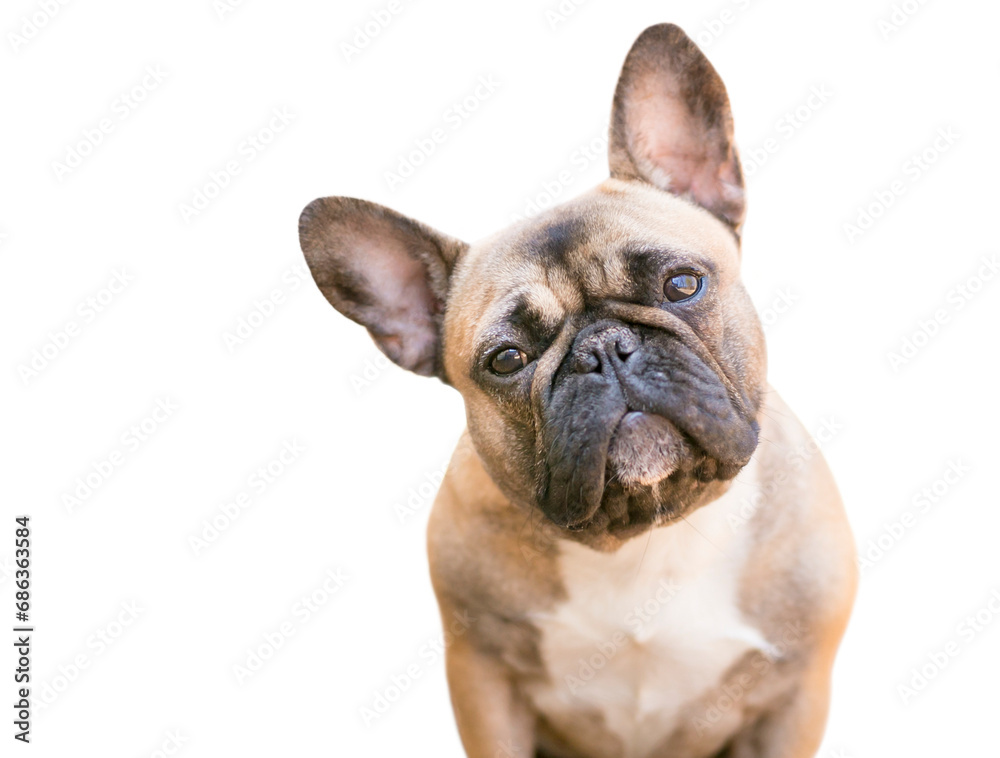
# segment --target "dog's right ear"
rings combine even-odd
[[[299,221],[300,244],[313,277],[322,293],[337,310],[367,328],[379,348],[398,365],[422,375],[444,377],[441,349],[441,325],[451,272],[456,261],[467,245],[380,205],[352,198],[329,197],[315,200],[303,210]]]

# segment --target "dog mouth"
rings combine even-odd
[[[589,507],[572,513],[543,511],[555,525],[581,536],[607,534],[620,539],[626,539],[654,527],[682,518],[723,491],[747,461],[740,459],[722,459],[707,452],[677,424],[658,414],[628,410],[614,427],[606,449],[602,476],[597,476],[597,489]]]
[[[659,414],[628,409],[614,425],[607,448],[602,491],[596,504],[588,513],[582,513],[572,520],[554,523],[583,540],[605,534],[624,540],[656,527],[681,519],[722,492],[742,468],[744,461],[722,460],[706,452],[679,424]]]
[[[681,518],[703,500],[708,484],[719,482],[722,465],[703,451],[671,421],[657,414],[628,410],[616,426],[608,448],[604,488],[599,504],[593,511],[575,522],[563,525],[571,533],[608,534],[623,540],[652,528]]]

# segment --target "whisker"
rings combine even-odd
[[[634,576],[633,577],[633,582],[636,580],[640,572],[641,568],[644,558],[649,546],[653,529],[647,529],[647,540],[644,547],[641,557]]]
[[[719,551],[724,552],[722,549],[713,542],[699,530],[681,513],[681,519],[699,534],[703,538]]]

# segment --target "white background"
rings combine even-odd
[[[619,66],[634,38],[649,24],[673,20],[697,37],[728,85],[744,157],[771,139],[776,150],[750,175],[743,276],[768,325],[771,379],[810,429],[837,428],[823,449],[839,481],[862,554],[872,555],[836,671],[833,707],[823,756],[975,755],[996,750],[1000,614],[969,638],[961,625],[1000,587],[996,474],[998,282],[977,280],[982,258],[996,254],[998,6],[985,2],[911,2],[890,31],[891,2],[585,2],[560,19],[548,13],[559,4],[403,0],[387,26],[348,62],[343,48],[385,3],[245,2],[221,17],[211,0],[168,3],[70,2],[47,20],[41,4],[15,0],[0,15],[3,119],[0,165],[0,318],[3,322],[2,616],[5,640],[13,621],[13,516],[31,513],[34,545],[33,690],[53,700],[35,705],[30,755],[149,756],[179,730],[182,755],[461,755],[434,640],[441,634],[423,549],[427,496],[464,424],[461,398],[439,383],[375,365],[379,355],[363,330],[336,314],[302,273],[296,226],[299,209],[316,196],[340,194],[374,199],[466,240],[487,236],[567,171],[566,198],[606,176],[602,139]],[[390,191],[385,174],[438,126],[448,137],[401,185]],[[361,710],[413,663],[421,676],[385,714],[366,726]],[[952,640],[961,652],[904,704],[899,686]],[[234,669],[286,621],[294,632],[262,668],[239,683]],[[253,503],[197,555],[190,540],[242,492]],[[232,159],[241,170],[199,215],[185,219],[180,209]],[[864,233],[851,239],[844,227],[898,179],[906,188]],[[247,480],[293,439],[304,450],[263,493]],[[348,579],[304,624],[295,605],[339,568]],[[456,130],[445,112],[473,92],[481,75],[500,84]],[[2,643],[3,755],[12,741],[13,655]],[[230,348],[225,339],[276,289],[284,298],[242,344]],[[267,126],[273,108],[293,114],[289,125],[250,160],[244,140]],[[106,117],[113,127],[69,174],[54,167]],[[85,477],[117,450],[121,464],[77,505],[64,504]],[[123,437],[153,411],[166,398],[177,408],[138,446]],[[165,76],[123,120],[120,98],[158,65]],[[954,463],[968,469],[922,513],[919,495]],[[833,94],[790,134],[786,114],[806,104],[814,86]],[[117,295],[102,290],[122,269],[132,281]],[[909,511],[915,515],[894,539],[882,531]],[[578,149],[594,141],[601,156],[584,167]],[[907,339],[920,345],[903,364],[891,361]],[[943,151],[931,147],[940,128],[958,135]],[[122,603],[141,609],[128,626],[118,626]],[[29,41],[18,36],[32,17],[46,22]],[[79,329],[63,350],[54,346],[72,320]],[[35,350],[55,356],[27,375]],[[911,160],[926,149],[934,162],[923,172]],[[104,299],[101,313],[89,318],[87,298]],[[958,284],[978,290],[968,301],[956,294]]]

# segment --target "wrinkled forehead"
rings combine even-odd
[[[583,312],[607,300],[631,300],[669,269],[695,268],[717,278],[722,285],[738,276],[739,248],[733,233],[708,212],[681,199],[644,185],[609,180],[589,193],[472,246],[457,273],[451,303],[468,337],[477,338],[499,321],[532,322],[547,330],[554,330],[570,315]]]

